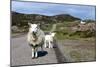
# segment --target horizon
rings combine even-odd
[[[50,3],[46,3],[32,2],[28,2],[16,1],[12,1],[12,6],[11,11],[18,12],[16,13],[29,14],[38,14],[47,16],[51,16],[63,14],[67,14],[81,19],[83,20],[87,19],[96,20],[96,18],[95,15],[96,17],[95,12],[95,6],[89,6],[83,5],[79,5],[65,4],[60,4]]]

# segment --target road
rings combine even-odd
[[[56,30],[56,28],[57,24],[53,24],[51,31],[52,32]]]
[[[57,63],[56,55],[55,54],[55,50],[54,52],[53,48],[49,49],[48,48],[44,48],[44,51],[42,55],[41,54],[40,48],[39,51],[40,57],[37,59],[32,59],[31,54],[31,49],[27,43],[26,39],[26,35],[21,37],[16,38],[12,38],[11,43],[11,56],[12,60],[11,58],[11,64],[12,66],[17,65],[24,65],[37,64],[44,64],[48,63],[46,64],[51,63]]]
[[[44,52],[42,54],[39,48],[38,55],[40,56],[36,59],[32,59],[31,54],[31,49],[28,44],[26,40],[26,35],[23,35],[19,37],[13,37],[11,40],[11,66],[24,65],[33,65],[42,64],[63,63],[68,62],[66,63],[72,62],[87,61],[95,61],[96,59],[95,48],[96,50],[95,42],[82,41],[76,40],[70,40],[58,41],[54,44],[54,48],[44,48]]]

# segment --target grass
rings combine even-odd
[[[64,35],[62,34],[56,34],[56,38],[59,40],[67,40],[65,39],[74,40],[78,40],[91,41],[95,41],[97,39],[95,37],[91,37],[83,38],[78,35],[70,36],[69,35],[69,34]]]
[[[69,40],[59,40],[59,44],[60,42],[63,47],[62,48],[65,58],[66,57],[67,58],[69,62],[77,62],[90,61],[95,61],[96,59],[96,46],[95,42],[91,41],[86,41],[80,40],[82,41],[78,40],[71,40],[67,39]]]
[[[70,30],[72,26],[73,28],[73,25],[78,25],[76,24],[78,23],[70,22],[65,22],[63,23],[57,23],[56,31],[54,32],[58,33],[56,35],[57,39],[61,40],[70,39],[81,40],[79,39],[84,40],[95,40],[95,32],[85,31],[76,31],[74,32]],[[73,24],[73,23],[74,23],[75,24]]]
[[[69,54],[72,59],[75,59],[73,60],[77,62],[82,61],[92,61],[96,59],[96,55],[95,50],[91,50],[93,49],[89,50],[82,49],[80,50],[76,50],[70,51],[70,54]]]
[[[71,51],[70,54],[71,58],[73,58],[75,60],[80,61],[82,58],[82,54],[77,51]]]
[[[57,39],[61,40],[68,39],[73,39],[77,40],[81,39],[86,40],[84,39],[89,40],[95,40],[95,36],[92,36],[88,35],[91,37],[87,37],[89,36],[81,32],[75,33],[65,30],[60,30],[55,32],[58,33],[56,35]]]

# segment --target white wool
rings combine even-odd
[[[45,35],[45,48],[47,45],[47,41],[49,43],[49,47],[53,45],[54,44],[52,44],[54,39],[53,39],[56,33],[51,33],[47,35]],[[51,42],[52,42],[52,43],[51,44]]]
[[[27,39],[27,40],[29,44],[33,44],[35,47],[35,42],[34,41],[35,39],[30,32],[28,32]]]
[[[32,57],[38,57],[37,51],[38,47],[41,47],[41,49],[43,49],[42,46],[43,46],[44,42],[44,32],[38,27],[37,26],[39,25],[33,24],[30,23],[29,25],[30,25],[29,31],[27,35],[27,40],[30,45],[34,45],[30,47],[34,47],[32,49]],[[35,38],[33,34],[31,33],[35,32],[36,36],[35,34],[36,37]],[[32,27],[32,25],[33,25],[33,26]],[[35,27],[34,28],[34,26],[35,26]]]
[[[37,35],[38,39],[35,41],[34,42],[35,39],[32,34],[33,33],[28,32],[27,41],[30,43],[28,44],[33,44],[34,46],[38,44],[39,45],[42,41],[43,43],[44,37],[44,32],[41,30],[40,29],[37,33]]]

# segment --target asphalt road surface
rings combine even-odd
[[[64,58],[59,49],[57,44],[55,44],[54,48],[44,48],[44,52],[42,53],[40,48],[39,47],[38,53],[39,57],[36,59],[32,59],[31,54],[31,47],[28,45],[26,35],[23,35],[19,37],[13,37],[11,40],[11,66],[24,65],[31,65],[44,64],[48,64],[57,63],[66,62],[65,58]]]

